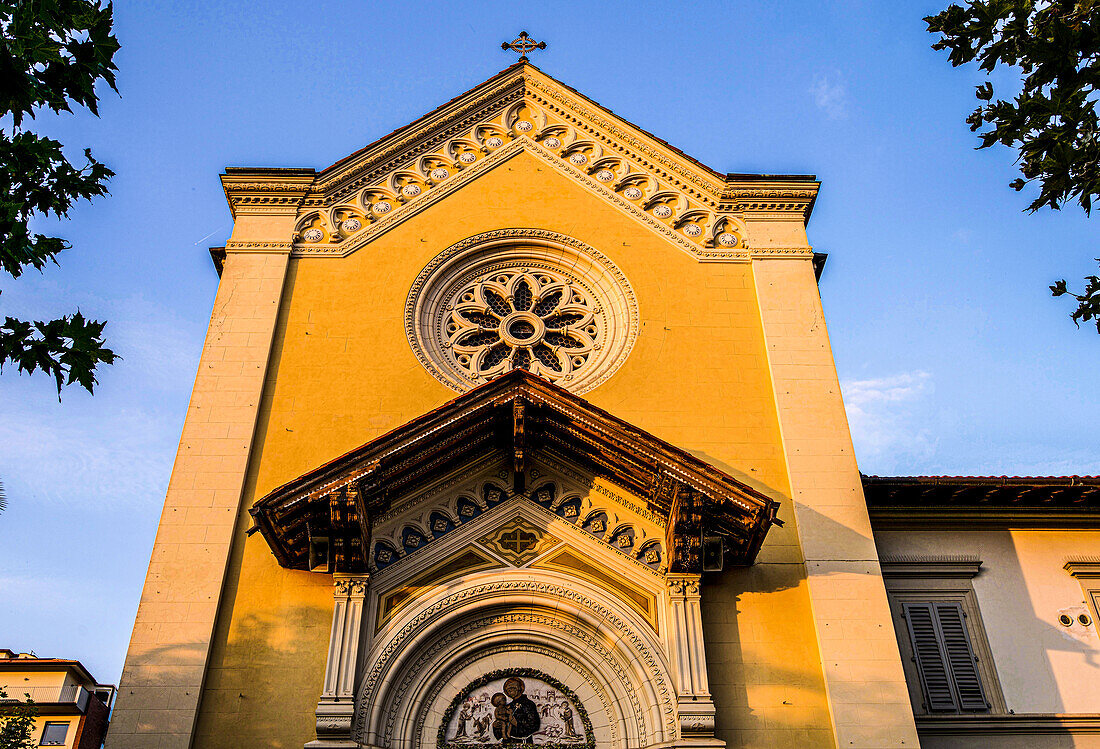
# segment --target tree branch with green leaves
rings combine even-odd
[[[0,712],[0,749],[33,749],[39,744],[34,739],[35,720],[38,716],[37,707],[28,694],[25,701],[10,700],[4,687],[0,686],[0,703],[3,703],[3,708]]]
[[[96,86],[101,81],[117,92],[113,58],[120,45],[112,33],[113,8],[96,0],[29,0],[0,2],[0,116],[11,122],[0,130],[0,269],[18,279],[27,267],[41,271],[71,245],[66,240],[32,232],[30,225],[36,217],[66,218],[75,201],[107,195],[106,183],[114,173],[84,149],[84,163],[77,167],[65,156],[61,142],[30,132],[25,125],[38,111],[71,112],[73,103],[99,116]],[[89,320],[78,311],[55,320],[27,322],[7,315],[0,327],[0,368],[9,363],[25,374],[41,370],[54,378],[59,397],[63,386],[77,384],[92,393],[98,365],[111,363],[118,357],[104,345],[104,322]]]
[[[925,18],[929,32],[940,35],[932,49],[949,51],[950,64],[958,67],[975,61],[988,76],[1001,65],[1019,70],[1022,90],[1013,98],[996,98],[992,83],[987,81],[976,87],[976,96],[982,103],[966,118],[972,132],[978,133],[980,150],[997,144],[1016,149],[1021,176],[1009,184],[1016,192],[1035,182],[1040,192],[1025,210],[1033,212],[1044,207],[1058,210],[1068,202],[1077,202],[1088,216],[1095,199],[1100,196],[1100,117],[1097,112],[1100,81],[1100,0],[968,0],[964,6],[953,4],[939,14]],[[1089,281],[1084,294],[1069,294],[1078,300],[1079,307],[1071,316],[1075,323],[1095,319],[1100,303],[1100,291]],[[1068,294],[1064,279],[1051,286],[1053,296]]]

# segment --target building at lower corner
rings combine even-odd
[[[1100,655],[1095,626],[1097,482],[863,478],[857,468],[816,284],[823,262],[805,233],[820,183],[810,175],[719,174],[523,61],[327,169],[228,168],[221,178],[235,225],[226,246],[212,250],[220,283],[130,645],[107,747],[461,749],[520,744],[555,749],[774,747],[1084,746],[1098,737]]]
[[[110,711],[115,692],[114,685],[98,683],[79,661],[42,657],[0,648],[0,687],[8,696],[0,704],[0,718],[18,702],[33,700],[37,715],[31,738],[35,746],[52,746],[70,749],[98,749],[102,746],[108,726]]]

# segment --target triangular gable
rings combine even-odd
[[[310,537],[325,537],[339,547],[336,565],[348,571],[366,570],[372,522],[392,509],[394,503],[413,495],[485,455],[495,453],[509,456],[512,473],[507,479],[507,495],[524,495],[538,486],[526,486],[532,457],[545,455],[568,463],[620,486],[646,503],[645,510],[666,528],[669,568],[673,571],[701,571],[703,536],[723,537],[728,554],[738,563],[751,563],[779,509],[775,501],[699,459],[615,417],[563,389],[523,370],[514,370],[282,486],[256,502],[250,513],[282,566],[308,570]]]
[[[517,63],[462,95],[315,175],[307,193],[300,193],[298,219],[292,240],[292,252],[299,256],[343,257],[520,153],[532,154],[699,260],[746,260],[755,255],[811,254],[810,247],[749,248],[746,217],[808,220],[819,183],[810,175],[721,175],[527,63]],[[222,178],[231,206],[247,204],[250,192],[264,192],[264,184],[249,176],[229,173]]]

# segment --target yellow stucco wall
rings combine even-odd
[[[522,153],[345,258],[292,258],[284,292],[240,517],[237,527],[196,729],[195,748],[246,746],[298,747],[313,737],[314,712],[321,685],[332,607],[330,578],[280,569],[260,535],[245,539],[248,506],[273,488],[451,399],[455,394],[431,377],[414,357],[405,336],[403,318],[406,295],[415,277],[437,253],[465,237],[503,227],[532,227],[564,233],[596,248],[616,263],[634,287],[642,325],[631,355],[611,379],[584,396],[596,405],[708,461],[778,499],[790,494],[750,263],[700,263],[535,158]],[[729,572],[706,586],[704,615],[720,736],[736,746],[778,745],[795,739],[801,747],[832,745],[820,665],[793,515],[784,502],[785,527],[773,529],[755,569]],[[790,233],[790,225],[775,223],[775,230]]]

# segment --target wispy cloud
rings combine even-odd
[[[846,118],[848,113],[846,86],[837,72],[830,75],[819,73],[815,77],[809,90],[817,107],[823,111],[829,119],[836,120]]]
[[[957,242],[961,244],[970,244],[974,236],[973,230],[966,228],[959,228],[952,233],[951,237]]]
[[[108,320],[105,336],[108,346],[123,358],[96,373],[100,384],[93,398],[74,388],[67,389],[60,405],[52,395],[49,380],[40,374],[27,378],[5,367],[0,402],[0,471],[10,503],[33,502],[62,506],[89,505],[122,509],[162,501],[202,343],[202,319],[186,323],[174,309],[140,294],[111,300],[92,295],[87,300],[96,317]],[[35,306],[36,298],[65,299],[69,291],[63,286],[42,282],[26,288],[14,287],[4,293],[5,309],[21,315]]]
[[[185,322],[173,311],[138,294],[109,305],[108,324],[105,334],[109,345],[123,359],[114,366],[121,376],[137,377],[148,387],[155,390],[190,389],[202,344],[201,320]]]
[[[34,410],[18,407],[0,409],[0,443],[6,446],[0,465],[9,502],[30,502],[63,506],[79,505],[106,507],[125,507],[162,501],[180,429],[175,418],[138,409],[98,410],[78,415],[74,409]]]
[[[877,378],[845,381],[842,385],[846,409],[857,457],[862,471],[876,473],[893,473],[899,466],[925,461],[934,451],[932,432],[921,420],[919,413],[921,400],[932,391],[931,376],[923,370]]]

